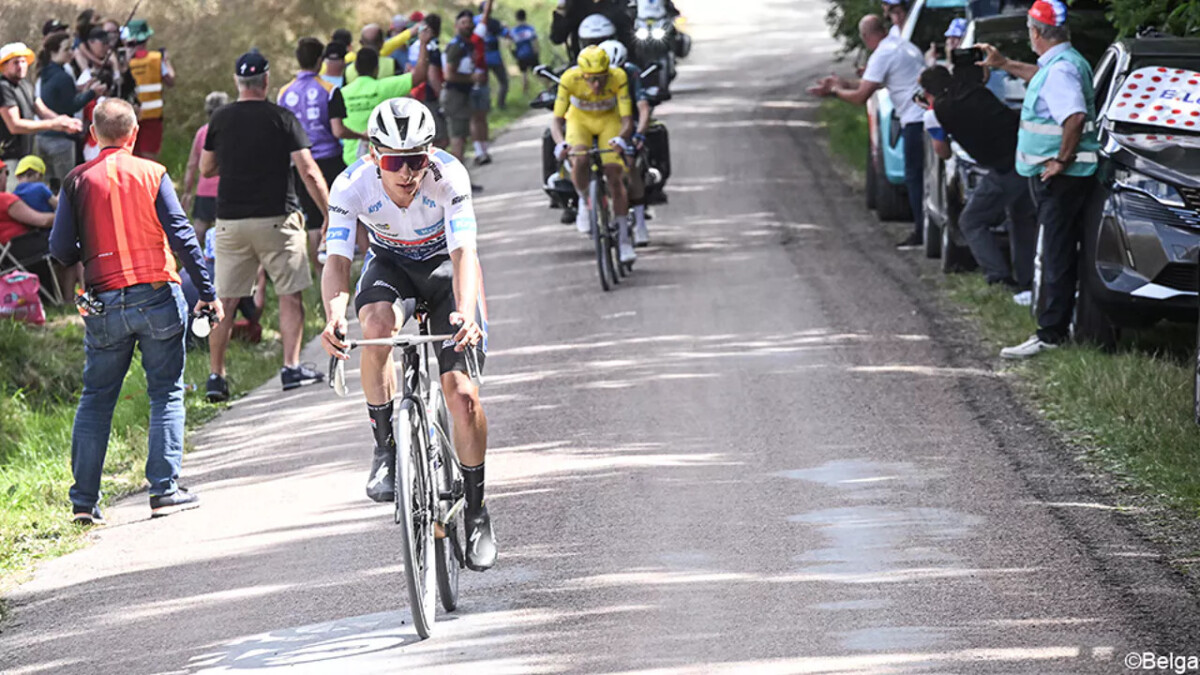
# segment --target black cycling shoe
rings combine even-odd
[[[324,380],[324,374],[309,366],[309,364],[304,364],[294,367],[282,367],[280,373],[283,391],[288,391],[310,383],[318,383]]]
[[[230,398],[228,384],[225,378],[212,372],[209,377],[206,384],[206,400],[210,403],[217,403],[226,401]]]
[[[396,450],[392,448],[376,446],[374,450],[374,454],[368,482],[366,486],[366,495],[375,502],[391,502],[395,500],[395,472]]]
[[[484,571],[492,567],[496,563],[497,551],[495,539],[487,509],[484,504],[477,513],[468,512],[464,514],[466,541],[465,562],[467,567],[474,571]]]

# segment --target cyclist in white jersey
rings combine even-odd
[[[356,290],[355,307],[365,339],[392,337],[407,318],[395,309],[421,299],[428,307],[433,334],[455,334],[456,345],[443,346],[438,356],[444,394],[453,420],[454,443],[463,469],[466,505],[467,566],[480,572],[494,565],[496,548],[488,513],[483,501],[487,424],[476,385],[466,373],[466,349],[475,350],[482,369],[486,347],[486,324],[481,299],[481,276],[476,250],[476,227],[468,171],[456,158],[431,146],[436,133],[433,114],[422,103],[410,98],[390,98],[371,112],[367,132],[371,152],[349,167],[332,184],[329,203],[329,224],[326,237],[327,261],[321,284],[328,322],[321,339],[328,353],[344,359],[350,280],[358,220],[365,225],[371,243]],[[392,426],[393,400],[397,387],[391,347],[365,347],[362,354],[361,375],[375,442],[374,456],[366,492],[375,501],[393,501],[396,445]]]

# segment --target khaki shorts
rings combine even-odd
[[[470,93],[451,89],[447,87],[443,87],[440,100],[447,124],[450,138],[464,138],[469,136],[469,125],[472,112],[470,105]]]
[[[298,211],[285,216],[228,220],[218,218],[215,227],[215,263],[216,291],[219,298],[239,298],[251,295],[260,263],[264,267],[279,296],[288,295],[305,290],[312,285],[303,215]]]

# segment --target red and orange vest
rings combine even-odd
[[[124,149],[111,147],[103,150],[97,158],[72,170],[64,181],[62,188],[70,203],[77,226],[86,287],[98,290],[115,290],[138,284],[162,282],[180,282],[176,262],[156,208],[158,194],[166,169],[158,163],[134,156]]]

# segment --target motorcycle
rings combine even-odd
[[[634,170],[641,171],[646,188],[646,198],[648,204],[660,204],[668,202],[664,189],[671,172],[668,132],[665,125],[652,117],[647,131],[645,145],[634,159]],[[565,210],[560,220],[565,224],[574,223],[578,198],[571,179],[569,164],[555,155],[555,143],[548,127],[543,133],[542,156],[542,187],[550,200],[550,208]],[[530,107],[536,109],[553,110],[561,75],[565,68],[555,71],[544,65],[538,65],[533,72],[549,82],[549,86],[529,103]],[[669,98],[669,93],[665,94],[656,87],[648,87],[646,93],[652,109]],[[653,65],[641,72],[643,81],[656,75],[658,65]]]
[[[655,80],[642,80],[645,86],[657,86],[663,92],[669,92],[670,86],[676,75],[675,65],[676,53],[673,45],[675,40],[673,23],[665,17],[660,18],[640,17],[634,22],[634,33],[633,60],[640,64],[650,64],[658,66]]]

